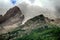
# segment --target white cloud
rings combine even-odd
[[[0,9],[1,11],[0,10],[0,14],[2,10],[1,9],[3,9],[4,13],[5,11],[4,10],[9,9],[9,8],[19,4],[24,1],[25,2],[31,5],[35,5],[45,8],[52,9],[53,10],[54,9],[54,5],[52,4],[56,1],[52,0],[35,0],[32,4],[31,1],[33,0],[17,0],[16,4],[14,5],[9,1],[11,0],[0,0]],[[2,13],[3,15],[3,12]]]

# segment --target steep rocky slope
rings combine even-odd
[[[17,27],[19,23],[19,26],[22,22],[24,18],[24,16],[21,11],[17,6],[14,7],[9,9],[4,16],[0,15],[0,33],[4,32],[2,33],[4,33]]]

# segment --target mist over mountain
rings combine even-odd
[[[60,39],[60,4],[59,6],[60,1],[58,0],[54,1],[56,0],[24,0],[21,2],[18,0],[20,2],[16,2],[16,5],[13,1],[12,4],[7,0],[5,1],[5,5],[3,2],[2,4],[3,1],[0,3],[0,40],[41,40],[39,39],[44,40],[56,40]],[[2,5],[3,3],[4,5]]]
[[[60,9],[59,9],[59,5],[58,4],[59,3],[58,0],[55,1],[53,0],[50,1],[50,0],[36,0],[33,3],[31,3],[32,1],[30,0],[30,3],[29,0],[27,0],[20,3],[18,2],[18,5],[10,5],[9,1],[8,4],[6,3],[3,5],[3,7],[1,6],[2,4],[0,6],[0,14],[4,16],[9,9],[14,7],[14,6],[17,6],[19,8],[24,16],[24,20],[23,20],[22,24],[24,24],[26,21],[36,16],[38,16],[38,15],[43,14],[45,17],[51,18],[51,19],[60,18],[60,13],[59,12]],[[7,4],[7,7],[6,7]],[[1,2],[2,3],[2,2]],[[5,6],[4,6],[5,5]]]
[[[17,5],[9,9],[1,19],[2,21],[0,21],[0,22],[3,22],[3,24],[2,25],[3,27],[6,28],[7,26],[8,30],[11,29],[13,27],[13,29],[19,26],[17,24],[20,24],[18,23],[19,21],[20,20],[21,24],[24,24],[28,20],[35,17],[36,16],[43,14],[45,17],[48,17],[49,19],[55,19],[56,18],[56,15],[55,15],[55,10],[51,10],[47,8],[44,8],[37,5],[32,5],[25,2],[20,3],[19,5]],[[23,15],[22,18],[20,16]],[[4,21],[6,20],[6,22],[3,22]],[[18,22],[15,21],[18,21]],[[7,24],[7,23],[9,23]],[[21,19],[20,18],[21,18]],[[3,20],[2,19],[3,19]],[[17,24],[16,24],[17,23]],[[9,28],[10,27],[10,28]]]
[[[47,17],[53,19],[57,18],[56,17],[55,12],[55,10],[49,10],[51,9],[41,7],[36,5],[32,5],[25,2],[20,3],[22,4],[17,5],[21,10],[25,17],[24,22],[25,22],[29,19],[41,14],[42,14]]]
[[[38,15],[43,14],[46,17],[50,18],[50,19],[56,19],[56,18],[60,18],[60,6],[59,3],[60,3],[60,1],[59,0],[23,0],[21,1],[19,0],[16,3],[14,6],[13,4],[9,1],[8,0],[5,1],[2,0],[2,1],[0,0],[0,15],[4,17],[2,19],[4,19],[7,18],[7,19],[10,19],[10,17],[9,17],[9,11],[11,8],[13,8],[16,6],[21,10],[21,12],[24,15],[24,20],[22,22],[23,25],[28,20],[34,17],[39,15]],[[12,12],[12,14],[14,14],[13,9],[12,10],[11,12]],[[5,16],[6,12],[8,15]],[[14,11],[16,11],[15,9]],[[11,19],[12,21],[13,19]],[[8,11],[8,14],[7,11]],[[1,19],[0,22],[1,22]],[[3,2],[4,2],[4,3]],[[11,13],[10,13],[11,14]],[[8,16],[8,17],[7,16]],[[9,17],[9,18],[8,18]]]

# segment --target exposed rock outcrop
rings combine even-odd
[[[17,14],[23,15],[22,14],[22,13],[20,9],[16,6],[8,10],[4,16],[0,15],[0,23],[2,23],[7,20],[16,15]]]
[[[17,27],[18,27],[18,23],[20,26],[24,18],[24,16],[21,11],[17,6],[14,7],[8,10],[4,16],[0,15],[0,27],[4,28],[1,30],[0,31],[1,32],[6,32]]]

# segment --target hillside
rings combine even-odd
[[[12,31],[7,33],[3,34],[0,35],[0,40],[59,40],[60,37],[60,27],[54,24],[52,24],[50,23],[52,20],[51,21],[49,20],[45,17],[42,14],[33,18],[28,20],[25,24],[18,27],[15,30]],[[46,20],[47,20],[47,21]],[[48,22],[47,21],[48,21]],[[59,35],[59,36],[58,36]]]

